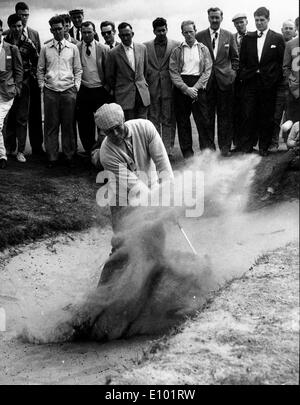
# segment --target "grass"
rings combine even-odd
[[[8,169],[0,171],[0,213],[1,219],[0,250],[8,246],[32,240],[49,233],[67,231],[81,230],[94,225],[102,227],[110,223],[109,208],[99,208],[96,203],[96,193],[99,187],[96,183],[97,172],[83,161],[79,161],[76,169],[68,169],[62,165],[54,169],[46,169],[44,162],[29,157],[26,165],[10,159]]]

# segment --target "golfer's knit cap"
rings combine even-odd
[[[83,9],[73,9],[75,10],[70,10],[69,13],[69,15],[78,14],[84,14]]]
[[[95,113],[94,116],[96,125],[104,131],[122,124],[124,123],[124,113],[120,105],[119,105],[115,103],[111,103],[109,104],[105,104],[100,107]]]
[[[238,19],[241,18],[247,18],[247,17],[246,13],[239,13],[235,15],[234,16],[232,19],[233,22]]]

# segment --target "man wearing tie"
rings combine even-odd
[[[39,58],[37,75],[39,86],[44,96],[44,104],[45,120],[44,124],[45,134],[45,147],[48,158],[48,167],[51,168],[56,165],[58,160],[59,144],[59,128],[61,125],[61,132],[62,148],[68,167],[74,166],[73,158],[75,153],[75,142],[74,125],[70,124],[74,122],[77,93],[80,87],[82,70],[79,52],[77,46],[71,43],[64,38],[64,19],[60,16],[54,16],[49,20],[50,30],[53,35],[53,40],[42,48]]]
[[[118,27],[119,35],[122,43],[110,50],[108,54],[106,70],[107,74],[107,81],[116,102],[123,108],[126,120],[141,118],[146,119],[148,107],[150,104],[150,96],[146,79],[148,64],[147,51],[145,45],[132,42],[134,33],[130,24],[126,22],[122,22]]]
[[[239,134],[241,129],[241,125],[242,113],[241,106],[243,95],[242,85],[237,73],[237,76],[234,85],[234,90],[233,123],[234,129],[233,144],[236,145]],[[240,52],[241,44],[244,37],[247,33],[247,23],[248,25],[247,15],[244,13],[238,13],[231,19],[237,31],[234,35],[234,39],[237,46],[238,52]],[[235,152],[235,148],[234,150],[231,152]]]
[[[69,11],[69,14],[71,18],[73,25],[69,31],[70,36],[75,39],[79,42],[82,41],[82,36],[81,29],[82,23],[84,19],[84,13],[83,9],[75,9]],[[95,31],[95,35],[94,37],[96,41],[100,41],[97,33]]]
[[[282,36],[268,28],[270,17],[269,10],[264,7],[260,7],[255,11],[254,15],[257,31],[248,34],[243,39],[240,52],[240,66],[239,77],[242,82],[244,91],[243,104],[242,108],[243,112],[243,121],[237,145],[237,149],[242,152],[251,153],[256,142],[256,135],[257,133],[259,144],[259,151],[261,156],[266,156],[269,147],[271,143],[274,126],[274,112],[277,87],[282,78],[282,67],[285,44]]]
[[[94,40],[95,30],[95,25],[90,21],[82,22],[82,33],[83,41],[77,44],[79,51],[83,72],[82,77],[81,84],[77,99],[77,118],[79,134],[81,142],[85,151],[89,154],[95,143],[95,129],[94,112],[105,103],[109,103],[111,100],[107,90],[105,74],[105,67],[108,50],[107,47]]]
[[[208,19],[210,24],[209,28],[196,34],[197,41],[206,45],[210,52],[213,63],[212,72],[207,87],[207,97],[209,113],[210,127],[210,138],[214,139],[215,121],[215,113],[217,113],[218,131],[218,143],[222,156],[230,156],[230,152],[233,135],[233,88],[239,64],[239,59],[237,46],[234,40],[233,34],[220,28],[221,23],[223,19],[223,11],[216,7],[208,9]]]

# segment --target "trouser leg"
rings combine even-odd
[[[164,98],[162,99],[161,100],[161,127],[162,139],[168,154],[171,154],[173,146],[174,146],[174,135],[175,137],[174,129],[175,125],[174,120],[174,114],[173,110],[174,110],[172,98]]]
[[[135,109],[134,107],[135,113],[135,118],[147,119],[148,107],[145,107],[144,105],[141,97],[138,90],[136,90]]]
[[[41,94],[40,90],[38,86],[37,80],[31,77],[29,82],[30,98],[28,128],[30,144],[32,149],[32,153],[39,153],[43,151],[42,147],[43,143],[43,129],[42,125],[41,102]]]
[[[174,103],[176,120],[177,124],[178,134],[178,138],[181,151],[184,157],[187,158],[194,155],[193,149],[192,132],[190,118],[192,107],[192,99],[182,93],[179,89],[175,88],[174,91]]]
[[[60,109],[61,130],[62,146],[62,150],[66,158],[71,160],[75,153],[75,137],[73,125],[71,124],[74,120],[76,103],[77,93],[75,86],[61,93],[59,109]]]
[[[237,141],[237,148],[244,152],[251,152],[256,140],[257,127],[258,101],[258,87],[257,83],[256,78],[254,78],[244,85],[244,94],[242,104],[242,118],[241,129]]]
[[[273,131],[271,145],[273,146],[277,146],[278,148],[279,142],[279,138],[281,121],[282,121],[283,114],[286,109],[287,88],[285,84],[280,84],[277,89],[275,101],[274,122],[274,129]]]
[[[5,145],[4,146],[3,130],[4,120],[8,113],[13,103],[13,99],[9,101],[5,101],[1,99],[0,100],[0,159],[4,159],[7,160]]]
[[[209,120],[207,102],[207,94],[205,90],[198,90],[198,99],[192,105],[192,111],[193,115],[197,128],[199,140],[199,144],[200,150],[208,149],[215,150],[214,140],[211,136],[211,132],[209,130]]]
[[[45,142],[45,148],[49,161],[55,161],[58,159],[59,147],[59,139],[60,111],[59,107],[60,105],[60,93],[44,88],[44,120]],[[68,125],[72,126],[72,121],[70,120]]]
[[[225,91],[217,88],[217,106],[218,140],[218,144],[221,152],[226,152],[230,151],[232,142],[233,134],[233,89],[232,87]]]
[[[258,119],[260,131],[259,134],[259,149],[262,151],[267,151],[270,146],[274,129],[274,112],[275,106],[276,88],[265,88],[262,86],[260,86],[259,91],[259,110]]]
[[[18,152],[24,153],[25,147],[26,146],[27,130],[29,114],[30,93],[29,86],[29,78],[24,80],[22,86],[22,90],[18,102],[18,107],[16,110],[16,136],[18,143]]]
[[[207,90],[207,106],[208,110],[209,128],[209,139],[215,139],[215,117],[217,102],[217,93],[216,80],[214,77],[211,81],[209,88]]]

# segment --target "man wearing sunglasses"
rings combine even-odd
[[[111,49],[115,47],[120,44],[115,39],[116,30],[115,29],[115,25],[113,22],[109,21],[102,21],[100,25],[101,34],[104,40],[106,45]]]

